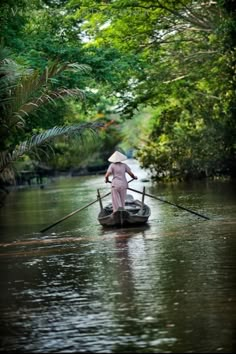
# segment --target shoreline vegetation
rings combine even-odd
[[[80,167],[76,168],[66,169],[58,169],[50,168],[31,171],[26,170],[18,171],[14,183],[8,183],[0,186],[0,190],[7,192],[13,189],[30,187],[37,186],[42,188],[49,183],[54,180],[61,177],[75,177],[84,176],[101,175],[105,174],[109,164],[105,163],[101,165]],[[220,175],[202,176],[197,178],[185,179],[172,178],[170,179],[160,179],[154,178],[151,174],[149,178],[141,180],[145,182],[151,180],[159,184],[177,183],[184,182],[193,182],[199,180],[231,180],[233,179],[230,175],[218,174]]]
[[[0,208],[4,207],[7,197],[11,191],[23,189],[33,188],[37,188],[44,189],[46,185],[53,183],[57,178],[64,177],[68,177],[87,176],[101,174],[105,174],[107,164],[97,166],[90,166],[65,170],[47,169],[43,172],[31,171],[24,170],[18,172],[15,178],[15,182],[11,184],[10,183],[6,184],[0,184]]]
[[[51,168],[42,168],[32,171],[24,170],[18,171],[16,175],[15,182],[11,184],[0,184],[0,208],[4,207],[7,197],[11,191],[17,190],[21,190],[31,188],[37,188],[44,189],[48,185],[54,182],[59,178],[68,178],[97,175],[104,175],[106,171],[109,164],[107,163],[98,165],[94,166],[94,165],[69,169],[62,170]],[[233,180],[232,176],[221,174],[218,175],[206,176],[200,178],[181,180],[177,179],[163,180],[159,180],[154,178],[150,174],[150,178],[146,178],[141,180],[143,183],[148,182],[151,180],[159,184],[179,183],[183,182],[185,183],[197,181],[202,180],[217,180],[226,181]]]

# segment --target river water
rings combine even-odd
[[[13,351],[25,353],[71,353],[75,352],[110,353],[232,353],[236,350],[236,191],[234,183],[227,181],[207,181],[188,184],[156,185],[146,180],[147,174],[139,169],[135,161],[131,160],[127,162],[140,179],[132,182],[129,187],[140,190],[145,186],[148,193],[207,216],[211,219],[206,220],[193,214],[147,196],[145,201],[151,208],[151,214],[147,226],[136,228],[105,229],[96,221],[100,206],[97,202],[45,232],[39,231],[70,213],[96,199],[98,187],[102,195],[108,192],[110,186],[105,184],[103,176],[60,178],[40,189],[35,187],[11,192],[4,208],[0,209],[0,264],[1,268],[0,277],[1,290],[0,295],[0,352]],[[139,195],[131,192],[134,197],[140,199]],[[102,203],[109,202],[109,196]]]

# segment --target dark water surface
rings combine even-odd
[[[78,177],[57,180],[43,189],[34,188],[12,192],[8,198],[6,207],[0,210],[0,264],[1,268],[0,277],[0,351],[14,351],[26,353],[70,353],[75,352],[112,353],[233,353],[236,348],[236,189],[234,183],[226,181],[213,181],[164,186],[156,186],[140,180],[147,175],[138,169],[133,160],[129,164],[141,178],[129,186],[141,190],[145,186],[146,192],[211,217],[209,221],[175,207],[148,197],[145,202],[151,207],[152,214],[146,227],[105,230],[98,222],[99,203],[94,204],[42,234],[38,231],[96,199],[97,187],[103,195],[109,191],[109,186],[104,184],[103,176]],[[141,198],[132,192],[133,196]],[[109,202],[109,197],[103,203]]]

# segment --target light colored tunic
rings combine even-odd
[[[107,172],[112,174],[113,176],[112,182],[111,186],[112,186],[111,190],[112,198],[113,212],[117,210],[120,207],[124,208],[125,206],[125,201],[128,185],[128,183],[126,177],[126,173],[131,173],[131,168],[130,170],[129,166],[124,163],[119,162],[117,163],[112,163],[108,168]]]

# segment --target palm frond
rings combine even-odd
[[[73,89],[60,88],[55,90],[50,90],[50,80],[52,81],[55,76],[67,71],[75,72],[76,71],[87,72],[90,70],[89,66],[76,63],[66,63],[52,62],[45,68],[42,74],[37,70],[29,70],[21,71],[19,67],[12,61],[6,59],[6,60],[1,63],[0,75],[2,69],[2,80],[0,80],[0,97],[5,99],[0,101],[3,108],[7,113],[7,120],[10,127],[17,126],[18,122],[18,118],[23,124],[23,118],[47,102],[56,103],[56,99],[63,99],[67,97],[78,97],[82,100],[85,99],[85,92],[77,88]],[[5,109],[4,105],[7,105]]]
[[[70,63],[66,62],[62,63],[56,61],[51,63],[45,68],[45,69],[43,73],[39,76],[38,84],[39,86],[47,84],[49,80],[50,79],[60,74],[60,73],[68,71],[73,72],[80,72],[87,73],[92,70],[91,69],[88,65],[75,63]]]
[[[77,88],[71,89],[61,88],[53,89],[53,82],[56,76],[64,72],[79,72],[86,73],[90,70],[89,66],[76,63],[61,63],[57,61],[49,63],[42,73],[37,70],[26,69],[16,64],[13,60],[9,59],[4,56],[4,51],[0,49],[0,108],[1,114],[0,118],[1,124],[1,128],[6,140],[14,129],[16,127],[24,130],[25,124],[25,119],[31,112],[48,103],[55,103],[59,99],[64,99],[68,97],[79,97],[82,101],[85,97],[84,92]],[[4,151],[0,151],[0,181],[6,180],[13,175],[13,162],[22,156],[35,150],[41,145],[48,143],[54,138],[62,136],[73,135],[82,137],[85,131],[95,132],[103,124],[97,123],[85,123],[85,124],[69,126],[55,127],[39,134],[34,135],[29,139],[22,142],[12,150],[7,144],[2,144]]]
[[[16,147],[12,153],[6,152],[0,152],[0,177],[2,177],[5,169],[11,164],[17,160],[24,155],[31,152],[33,149],[38,147],[56,138],[63,136],[71,136],[82,137],[85,132],[97,133],[98,129],[105,124],[97,122],[95,123],[88,123],[80,124],[69,126],[56,126],[41,133],[34,135],[29,139],[22,142]]]
[[[47,103],[51,103],[55,104],[56,100],[60,99],[62,100],[69,97],[78,97],[82,100],[85,99],[85,95],[84,91],[77,88],[73,89],[69,89],[61,88],[63,89],[59,89],[52,92],[42,94],[41,96],[36,99],[26,103],[19,107],[17,111],[13,113],[13,116],[16,117],[21,120],[22,119],[27,115],[28,115],[32,112],[37,109],[41,106]]]

